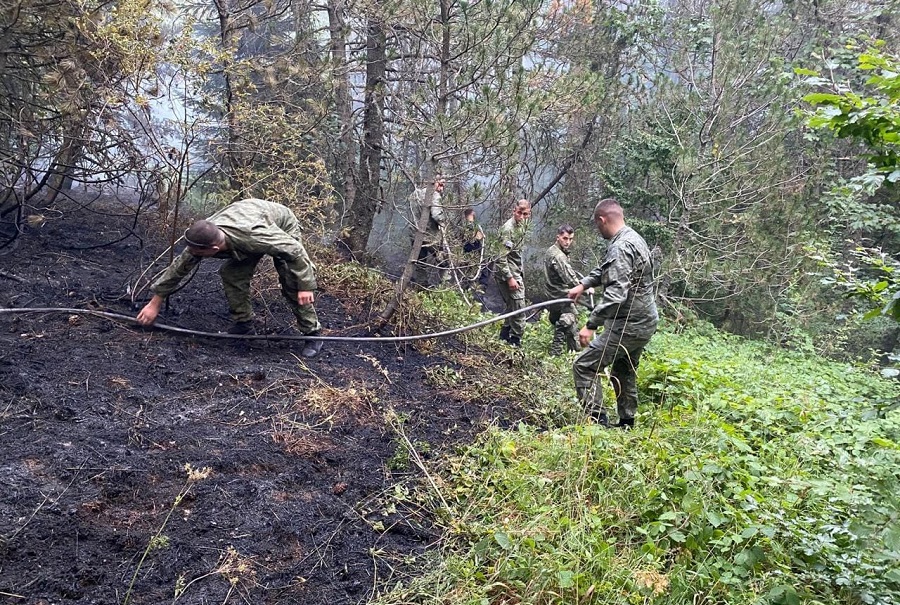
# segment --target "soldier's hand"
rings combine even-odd
[[[595,331],[590,329],[585,326],[579,331],[578,335],[581,346],[583,348],[587,347],[593,338]]]
[[[298,304],[302,306],[314,303],[314,292],[310,291],[299,291],[297,297]]]
[[[511,277],[507,279],[507,284],[510,291],[516,291],[520,289],[519,283],[518,282],[514,277]]]
[[[576,302],[584,291],[584,287],[582,283],[573,288],[568,291],[567,296],[569,298]]]
[[[150,325],[154,323],[161,309],[163,299],[155,294],[151,299],[141,310],[137,316],[137,322],[141,325]]]

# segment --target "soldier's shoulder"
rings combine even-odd
[[[625,237],[623,243],[628,243],[636,247],[643,249],[649,249],[648,245],[645,240],[638,232],[633,229],[629,229],[629,232],[625,233],[627,237]]]

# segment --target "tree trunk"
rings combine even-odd
[[[416,234],[404,270],[396,287],[395,297],[380,315],[377,327],[381,328],[389,321],[399,307],[404,292],[413,274],[430,216],[434,190],[435,177],[440,173],[438,163],[432,150],[428,150],[428,159],[424,176],[428,184],[425,193],[425,202],[418,218]],[[440,0],[442,33],[440,56],[441,62],[439,86],[434,123],[438,124],[440,120],[446,113],[448,104],[450,69],[450,23],[449,0]]]
[[[382,150],[384,130],[383,110],[384,106],[384,84],[386,69],[386,37],[384,25],[379,14],[373,14],[368,18],[366,81],[364,101],[364,135],[363,144],[360,150],[358,186],[356,190],[347,223],[348,228],[342,240],[354,257],[364,256],[375,215],[380,206],[380,183]]]
[[[72,178],[77,160],[82,151],[84,145],[83,134],[85,130],[84,125],[74,129],[78,132],[71,134],[65,134],[63,143],[58,152],[49,171],[50,173],[47,185],[50,191],[43,203],[48,207],[53,204],[61,191],[71,189]]]
[[[356,172],[353,159],[355,150],[353,142],[353,130],[349,84],[349,76],[346,57],[346,25],[343,14],[345,0],[329,0],[327,8],[329,21],[331,60],[333,79],[335,85],[334,98],[340,131],[338,139],[338,148],[335,153],[334,164],[333,184],[338,195],[344,201],[354,201],[356,193]]]
[[[380,315],[375,328],[380,330],[391,318],[399,308],[402,297],[412,277],[428,224],[430,218],[434,189],[435,176],[438,172],[437,164],[433,159],[426,166],[425,177],[428,184],[425,193],[424,203],[416,224],[416,234],[402,274],[395,288],[395,296]]]
[[[575,164],[580,159],[581,155],[590,143],[593,135],[597,118],[595,115],[589,122],[579,145],[565,160],[557,173],[544,189],[531,200],[532,208],[534,208],[546,198],[546,197]]]
[[[227,0],[214,0],[220,27],[219,35],[223,56],[222,74],[224,83],[224,115],[227,125],[227,142],[224,160],[225,171],[231,188],[239,191],[243,188],[238,176],[238,168],[240,164],[239,151],[240,146],[239,135],[239,127],[234,109],[235,102],[234,81],[233,71],[235,60],[237,45],[236,35],[231,8]]]

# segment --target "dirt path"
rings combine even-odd
[[[410,347],[329,345],[320,357],[304,365],[285,342],[257,343],[243,349],[227,341],[197,340],[83,316],[22,314],[0,316],[0,593],[9,603],[122,603],[134,576],[131,603],[146,603],[182,603],[275,603],[334,604],[363,602],[391,576],[392,569],[405,555],[422,552],[438,538],[423,516],[392,511],[384,494],[414,475],[388,418],[433,455],[449,444],[467,440],[483,421],[504,411],[458,402],[434,391],[424,379],[423,367],[447,363],[437,356],[424,357]],[[86,307],[135,314],[120,297],[139,266],[160,249],[130,237],[110,246],[95,247],[128,235],[131,218],[64,207],[61,214],[22,236],[14,251],[0,255],[0,307]],[[173,312],[160,320],[193,329],[215,331],[228,327],[227,311],[213,263],[204,263],[198,276],[175,298]],[[317,305],[325,325],[333,328],[359,324],[326,284]],[[276,330],[289,326],[288,312],[276,295],[257,297],[261,329]]]

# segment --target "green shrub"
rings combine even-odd
[[[594,425],[574,425],[546,430],[522,424],[514,431],[491,430],[445,468],[448,539],[441,560],[423,577],[382,597],[383,603],[729,603],[900,603],[900,410],[888,411],[899,395],[897,383],[883,380],[864,368],[788,353],[735,337],[688,330],[678,335],[664,330],[653,339],[639,372],[643,401],[636,431],[609,431]],[[567,380],[565,364],[551,364],[531,377],[553,394]]]

